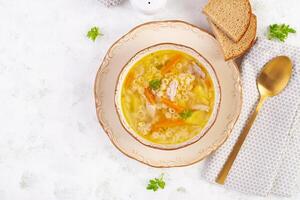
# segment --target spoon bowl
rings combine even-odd
[[[288,56],[278,56],[267,62],[260,74],[257,80],[257,84],[259,92],[261,96],[266,96],[270,97],[278,95],[281,91],[285,88],[289,81],[292,73],[292,63]]]

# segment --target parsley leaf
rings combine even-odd
[[[87,37],[93,41],[95,41],[98,36],[102,36],[103,35],[100,31],[98,27],[95,26],[93,27],[88,31],[87,36]]]
[[[159,179],[156,178],[155,180],[157,181],[158,186],[162,189],[164,189],[165,185],[165,183],[162,179],[162,177]]]
[[[296,30],[292,28],[288,25],[284,24],[271,24],[273,25],[269,25],[268,35],[268,39],[270,40],[275,39],[281,40],[279,41],[284,42],[286,38],[287,38],[289,33],[296,33]]]
[[[161,84],[161,80],[157,79],[153,79],[155,80],[151,80],[149,83],[150,88],[154,90],[156,90],[160,88]]]
[[[179,114],[182,119],[186,119],[190,117],[192,114],[192,110],[186,110],[180,113]]]
[[[156,191],[160,188],[160,189],[164,189],[165,187],[165,181],[163,179],[163,174],[161,174],[160,178],[156,178],[149,180],[148,187],[147,185],[147,190],[151,190]]]

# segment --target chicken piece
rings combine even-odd
[[[194,110],[198,110],[202,111],[209,112],[210,109],[209,106],[202,104],[199,104],[192,106],[193,111]]]
[[[171,81],[168,87],[166,93],[167,91],[167,95],[171,101],[174,101],[175,97],[177,93],[177,88],[179,84],[177,80],[172,80],[174,81]]]
[[[191,71],[195,74],[200,76],[200,78],[205,79],[206,75],[203,71],[200,66],[199,66],[195,63],[193,62],[191,66]]]

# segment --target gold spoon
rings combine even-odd
[[[227,177],[237,155],[258,113],[264,102],[267,98],[272,97],[279,94],[287,85],[291,77],[292,69],[292,63],[289,57],[285,56],[277,56],[271,60],[267,63],[266,63],[257,79],[257,84],[258,90],[260,94],[260,98],[256,108],[238,139],[232,151],[223,167],[218,176],[216,182],[220,184],[224,184]]]

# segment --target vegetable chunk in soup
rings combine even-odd
[[[213,81],[205,68],[193,57],[185,53],[174,50],[160,50],[145,56],[136,63],[134,65],[127,74],[122,86],[121,95],[121,107],[126,120],[130,127],[138,134],[147,140],[159,144],[176,144],[184,142],[196,136],[206,125],[213,111],[215,96]]]

